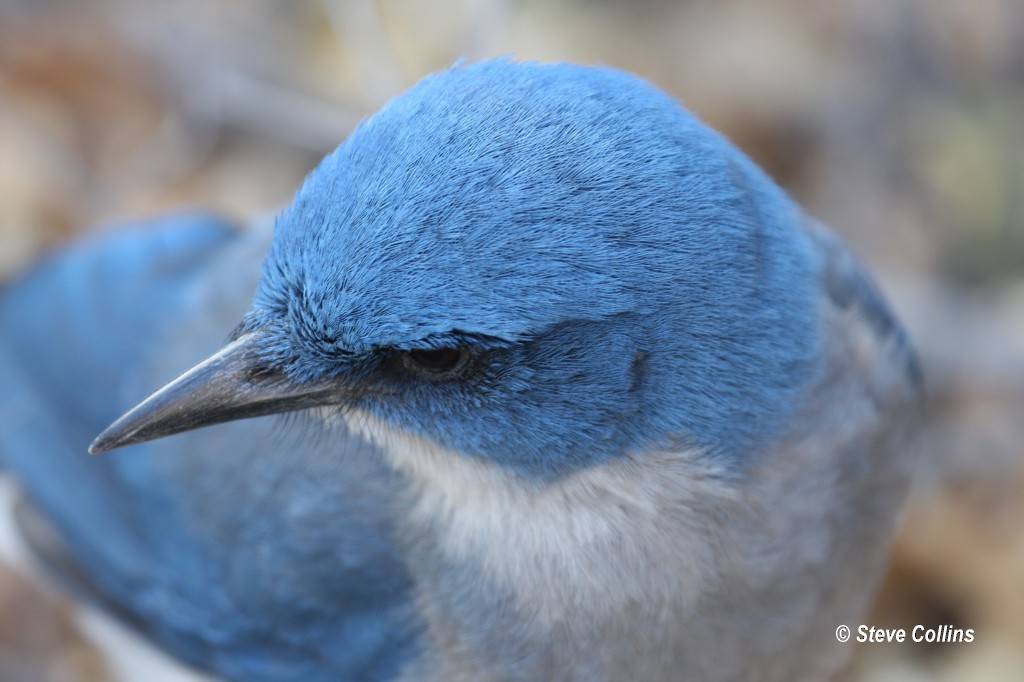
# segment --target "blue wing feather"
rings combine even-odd
[[[856,308],[879,338],[892,341],[903,359],[905,373],[912,384],[920,391],[923,386],[923,374],[916,354],[906,333],[889,308],[885,300],[852,253],[843,243],[837,235],[824,227],[815,224],[810,226],[810,232],[823,258],[823,282],[826,292],[834,304],[841,309]]]
[[[86,455],[87,444],[102,428],[152,390],[217,348],[241,318],[255,288],[268,233],[240,230],[216,216],[190,213],[106,234],[50,258],[22,280],[9,286],[0,301],[0,372],[0,453],[35,503],[61,533],[83,576],[157,641],[185,659],[236,680],[370,680],[391,678],[413,649],[418,628],[408,598],[409,580],[394,543],[392,521],[400,485],[368,444],[346,433],[325,433],[317,423],[306,429],[278,429],[273,418],[225,424],[95,457]]]

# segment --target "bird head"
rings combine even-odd
[[[96,439],[93,452],[227,420],[315,407],[329,418],[371,417],[386,428],[425,439],[466,457],[485,459],[529,475],[552,476],[680,439],[714,456],[740,463],[765,436],[780,429],[811,372],[818,345],[813,256],[802,230],[799,209],[741,153],[663,93],[638,78],[612,69],[497,60],[449,69],[426,78],[364,122],[312,172],[278,221],[252,308],[227,346],[137,406]]]

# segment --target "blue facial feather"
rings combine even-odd
[[[528,469],[558,472],[652,445],[669,433],[736,462],[788,418],[793,398],[809,378],[818,345],[810,249],[799,229],[798,208],[740,152],[661,92],[630,75],[615,70],[495,60],[430,75],[364,123],[309,176],[289,209],[280,218],[248,326],[276,329],[266,355],[300,381],[345,371],[355,359],[385,350],[464,345],[485,350],[489,363],[478,375],[449,386],[409,384],[402,403],[364,400],[360,406],[409,431],[430,437],[455,450]]]

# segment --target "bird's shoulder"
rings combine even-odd
[[[133,372],[160,334],[179,319],[189,283],[208,261],[238,237],[238,227],[214,214],[192,213],[131,224],[89,235],[47,257],[21,277],[5,286],[0,297],[0,321],[5,331],[2,344],[3,362],[10,368],[20,370],[19,401],[29,389],[41,400],[54,401],[77,419],[67,425],[91,430],[121,406],[109,405],[119,393],[123,381]]]
[[[364,440],[310,421],[301,428],[283,428],[273,417],[226,424],[92,458],[85,451],[98,432],[146,394],[219,347],[250,304],[270,232],[269,221],[245,230],[213,214],[190,214],[104,232],[57,252],[0,293],[0,320],[5,331],[0,342],[0,454],[35,510],[23,516],[34,527],[36,544],[81,589],[103,595],[103,604],[149,637],[186,660],[236,679],[386,679],[402,664],[415,634],[404,567],[392,536],[392,514],[399,484]]]

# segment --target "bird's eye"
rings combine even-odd
[[[445,347],[434,349],[419,349],[406,352],[404,358],[406,367],[437,376],[450,375],[464,366],[469,354],[467,351],[457,348]]]

